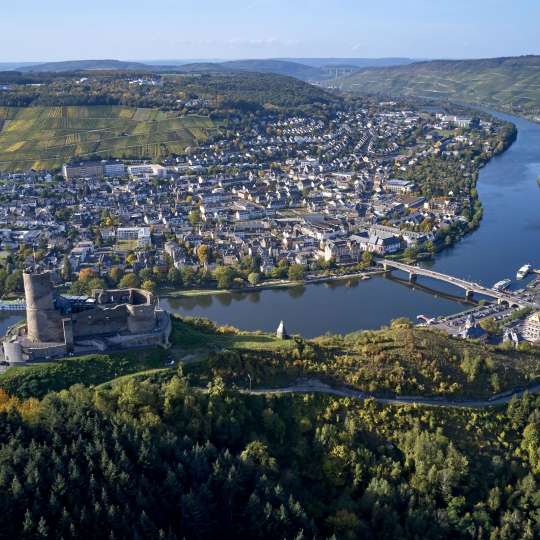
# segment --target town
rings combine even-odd
[[[4,261],[0,283],[6,296],[22,293],[22,269],[34,264],[51,272],[55,282],[73,295],[90,295],[93,290],[109,287],[139,287],[151,292],[168,292],[184,288],[242,288],[328,277],[375,270],[374,257],[397,257],[409,262],[430,257],[477,226],[482,214],[475,187],[478,169],[511,142],[513,134],[509,126],[490,117],[467,116],[443,110],[429,111],[408,102],[368,100],[323,116],[257,114],[249,121],[200,145],[186,149],[185,155],[152,163],[138,160],[90,160],[65,163],[61,171],[2,172],[0,188],[0,240]]]

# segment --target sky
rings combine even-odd
[[[540,54],[540,0],[530,0],[223,0],[21,0],[0,2],[0,62],[45,61],[110,58],[128,60],[269,58],[276,57],[321,57],[366,58],[385,57],[439,58],[472,58],[529,54]]]

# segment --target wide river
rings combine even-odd
[[[380,277],[355,283],[313,284],[298,288],[260,291],[251,293],[230,293],[175,299],[161,299],[161,306],[182,315],[203,316],[222,324],[229,324],[243,329],[256,330],[275,330],[280,320],[284,319],[288,331],[310,337],[327,333],[345,333],[360,329],[377,328],[402,315],[414,319],[419,314],[430,316],[449,314],[463,310],[464,306],[458,302],[405,286],[389,279]],[[484,211],[484,216],[479,228],[464,238],[456,246],[438,254],[431,266],[436,270],[491,286],[497,281],[506,277],[514,278],[518,267],[530,262],[536,268],[540,268],[540,188],[536,182],[540,172],[540,125],[515,117],[498,113],[492,114],[512,122],[518,127],[518,139],[505,153],[494,158],[480,172],[478,188]],[[422,277],[417,283],[460,296],[462,291]]]

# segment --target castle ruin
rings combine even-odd
[[[53,285],[50,272],[24,272],[23,277],[26,302],[26,324],[13,327],[7,334],[3,343],[4,359],[11,364],[62,357],[71,354],[83,354],[138,347],[145,347],[158,345],[167,346],[171,327],[169,314],[158,308],[156,298],[152,293],[139,289],[93,290],[91,296],[71,296],[58,294]]]

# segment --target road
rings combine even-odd
[[[481,409],[508,404],[513,397],[521,397],[527,392],[531,394],[540,393],[540,383],[525,390],[519,389],[495,395],[488,399],[470,399],[456,400],[438,397],[404,396],[392,398],[383,398],[374,396],[368,393],[352,389],[331,387],[317,380],[311,380],[303,383],[279,388],[258,388],[251,391],[241,389],[242,393],[257,395],[269,395],[319,393],[342,397],[349,397],[363,400],[368,399],[373,399],[378,403],[390,405],[411,405],[456,408]]]

